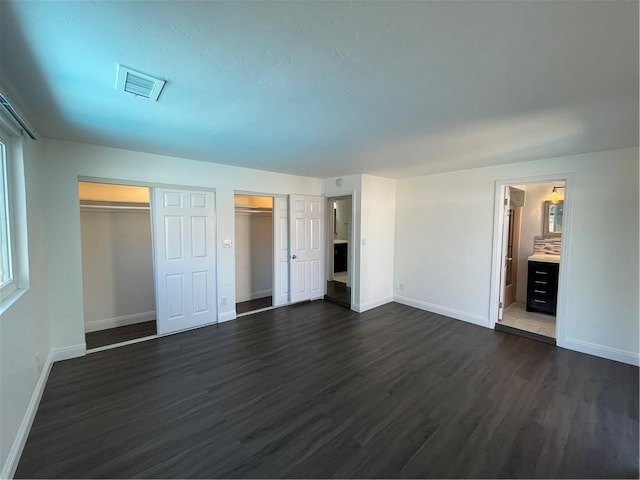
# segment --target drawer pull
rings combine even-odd
[[[541,300],[535,299],[533,300],[535,303],[539,303],[544,304],[548,302]]]
[[[536,293],[540,293],[544,294],[548,292],[540,290],[535,290],[534,288],[534,292]]]
[[[535,280],[534,283],[539,284],[545,285],[548,283],[545,281]]]
[[[542,275],[546,275],[549,273],[545,271],[537,271],[536,269],[535,273],[538,274]]]

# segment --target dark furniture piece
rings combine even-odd
[[[348,243],[341,243],[337,244],[334,244],[334,273],[347,271],[348,255]]]
[[[553,263],[533,261],[528,261],[527,297],[526,311],[537,312],[554,315],[556,314],[558,279],[559,263]]]

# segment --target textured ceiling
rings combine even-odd
[[[356,173],[401,177],[638,145],[638,1],[389,2],[133,2],[0,1],[0,81],[12,85],[39,131],[46,136],[261,169],[323,177]],[[117,62],[169,80],[157,104],[126,96],[114,90]]]

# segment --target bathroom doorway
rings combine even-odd
[[[157,333],[150,198],[150,188],[144,187],[79,181],[78,188],[80,211],[83,284],[84,323],[85,339],[87,350],[103,349],[115,345],[155,337]]]
[[[496,236],[500,244],[494,246],[499,269],[498,298],[495,320],[495,329],[555,344],[557,337],[557,318],[560,283],[560,268],[564,238],[567,234],[564,219],[564,201],[566,189],[565,179],[525,182],[504,185],[499,201],[499,228]]]
[[[352,241],[352,196],[342,196],[338,197],[328,198],[328,234],[327,238],[328,244],[327,253],[327,285],[324,299],[347,308],[351,308],[351,262],[353,246]]]
[[[273,307],[274,237],[274,198],[267,196],[235,194],[235,225],[236,315],[243,315]]]

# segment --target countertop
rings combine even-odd
[[[548,254],[542,254],[538,253],[528,257],[528,261],[534,261],[550,263],[559,263],[560,261],[560,255]]]
[[[347,244],[348,242],[348,240],[335,240],[333,241],[334,245],[337,244]]]

